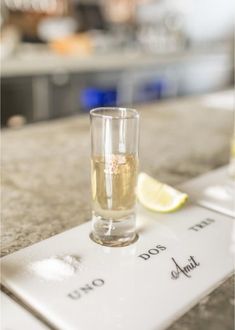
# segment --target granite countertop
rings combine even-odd
[[[16,130],[5,129],[2,134],[2,232],[2,256],[6,255],[71,228],[89,220],[91,215],[90,206],[89,156],[90,150],[89,127],[89,119],[86,114],[73,117],[30,125]],[[232,133],[232,112],[207,106],[202,97],[184,99],[161,102],[137,107],[141,114],[141,128],[140,163],[141,169],[158,179],[170,184],[175,185],[229,162],[229,143]],[[233,319],[234,299],[232,278],[229,278],[214,291],[170,327],[171,330],[201,329],[226,330],[233,329]]]

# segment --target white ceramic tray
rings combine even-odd
[[[26,310],[5,294],[1,291],[0,290],[1,310],[1,330],[20,330],[18,329],[27,330],[44,330],[49,329],[43,324],[38,320],[35,318]]]
[[[165,328],[194,305],[206,294],[212,290],[233,271],[233,258],[230,252],[231,236],[233,222],[230,217],[196,206],[189,204],[181,210],[173,214],[159,215],[140,209],[138,211],[138,222],[139,240],[127,247],[119,248],[109,248],[98,245],[89,239],[90,223],[87,223],[7,256],[2,259],[2,281],[4,285],[58,328],[65,330],[111,330],[153,330]]]
[[[228,174],[228,166],[225,166],[218,169],[209,172],[193,179],[180,186],[181,190],[188,193],[190,195],[190,199],[197,204],[215,211],[220,212],[231,217],[235,217],[235,180],[232,181]]]

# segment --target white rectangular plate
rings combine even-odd
[[[38,320],[32,316],[29,312],[19,305],[13,300],[1,291],[0,293],[1,305],[1,330],[20,330],[18,329],[27,330],[44,330],[49,329],[43,324]]]
[[[57,327],[64,330],[92,330],[96,329],[109,330],[144,330],[163,329],[184,313],[231,273],[233,269],[233,259],[230,251],[232,224],[232,219],[221,214],[196,206],[189,204],[181,210],[172,214],[158,215],[139,208],[137,223],[138,223],[139,239],[133,244],[127,247],[119,248],[103,247],[90,240],[89,235],[91,224],[87,223],[5,257],[2,260],[2,283]],[[72,266],[68,263],[75,259],[78,260]]]
[[[225,166],[200,176],[187,182],[179,187],[182,191],[188,193],[191,200],[197,204],[202,206],[216,211],[235,218],[235,183],[228,175],[228,166]]]

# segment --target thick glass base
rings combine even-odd
[[[93,214],[92,221],[92,231],[90,236],[92,240],[99,244],[112,247],[119,247],[126,246],[136,241],[138,237],[136,233],[136,224],[135,215],[133,214],[119,220],[105,219],[100,216]]]

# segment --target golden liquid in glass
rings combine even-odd
[[[126,217],[134,212],[136,197],[135,191],[136,187],[138,165],[138,161],[135,155],[131,154],[111,154],[113,155],[98,156],[93,158],[91,167],[92,167],[91,177],[92,183],[92,188],[93,210],[96,215],[105,219],[122,220]]]

